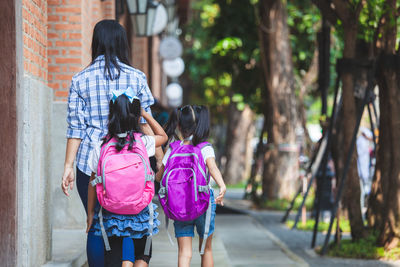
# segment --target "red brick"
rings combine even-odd
[[[73,22],[73,23],[77,22],[81,22],[81,16],[79,15],[71,15],[67,17],[69,22]]]
[[[56,41],[56,46],[59,47],[81,47],[81,45],[82,45],[80,41]]]
[[[48,68],[48,72],[60,72],[60,66],[49,66]]]
[[[61,91],[56,91],[55,94],[56,97],[68,97],[68,91],[63,91],[59,90]]]
[[[80,67],[74,66],[69,66],[69,71],[75,73],[79,72],[83,69],[79,66]]]
[[[60,7],[56,8],[56,13],[81,13],[81,8],[79,7]]]
[[[56,75],[56,79],[59,80],[64,80],[68,81],[71,80],[71,79],[73,75],[71,74],[66,75],[62,74],[58,75]]]
[[[61,4],[61,0],[48,0],[48,6],[54,5],[58,5]]]
[[[81,4],[81,0],[64,0],[64,2],[66,2],[70,5],[80,5]]]
[[[49,39],[59,38],[59,34],[57,33],[48,33],[47,36]]]
[[[54,26],[56,30],[79,30],[81,29],[81,25],[79,24],[55,24]]]
[[[60,16],[56,15],[49,15],[47,19],[48,19],[49,22],[56,22],[60,21]]]
[[[47,51],[48,55],[59,55],[59,50],[54,49],[50,49]]]
[[[79,50],[69,50],[69,55],[70,55],[74,56],[81,55],[81,51]]]
[[[60,84],[58,83],[48,83],[48,86],[51,88],[55,89],[59,89],[60,88]]]
[[[81,39],[82,38],[82,34],[80,33],[70,33],[69,36],[70,39]]]
[[[69,89],[69,81],[68,83],[66,82],[62,82],[61,86],[62,84],[62,88],[67,89]]]
[[[81,59],[79,58],[66,58],[62,57],[60,58],[56,58],[55,60],[57,65],[58,64],[65,64],[74,63],[79,64],[81,63]]]

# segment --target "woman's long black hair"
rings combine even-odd
[[[192,144],[196,145],[202,142],[206,141],[209,135],[210,122],[208,109],[204,106],[192,106],[188,105],[181,108],[174,109],[171,113],[168,121],[165,126],[165,130],[170,140],[173,138],[178,141],[179,137],[176,133],[178,126],[183,138],[187,138],[193,134]]]
[[[91,64],[93,64],[98,56],[104,55],[105,64],[104,69],[104,74],[108,76],[111,80],[118,79],[122,68],[118,65],[117,58],[123,63],[127,65],[131,66],[129,58],[130,58],[130,50],[129,46],[126,32],[124,28],[115,20],[102,20],[96,24],[94,28],[91,48],[92,52],[92,60]],[[115,73],[114,67],[118,71]]]
[[[126,95],[121,95],[113,102],[111,99],[109,106],[110,113],[108,119],[108,133],[104,139],[102,145],[103,145],[109,141],[114,137],[117,141],[116,150],[121,151],[124,146],[129,143],[128,149],[130,150],[135,142],[134,133],[142,133],[142,132],[139,120],[141,115],[141,105],[139,100],[134,99],[131,104]],[[119,137],[117,136],[122,133],[127,133],[127,137]]]

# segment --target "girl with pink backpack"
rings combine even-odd
[[[151,256],[151,246],[152,236],[158,233],[159,220],[157,219],[158,213],[154,210],[158,207],[151,202],[154,195],[154,174],[150,166],[149,157],[154,155],[156,147],[162,146],[168,138],[162,127],[146,112],[142,108],[139,100],[134,94],[133,88],[129,87],[125,90],[112,90],[112,98],[109,104],[108,133],[101,143],[95,144],[93,149],[89,156],[89,166],[92,171],[88,193],[88,208],[87,231],[92,230],[95,235],[103,236],[105,248],[104,266],[133,266],[137,267],[148,266]],[[140,123],[141,116],[146,120],[154,133],[154,136],[144,135],[141,130]],[[96,205],[96,195],[100,205]],[[135,258],[132,257],[134,251]]]
[[[201,266],[206,267],[214,266],[212,251],[212,237],[215,226],[215,218],[216,204],[222,204],[226,189],[222,176],[215,162],[214,148],[207,141],[210,126],[208,109],[204,106],[194,106],[188,105],[173,111],[165,127],[167,133],[170,139],[169,146],[163,159],[163,164],[156,176],[156,180],[160,182],[159,199],[167,218],[174,220],[175,236],[178,242],[178,267],[189,267],[192,255],[192,241],[195,226],[199,237],[199,243],[201,258]],[[211,176],[220,188],[219,195],[214,199],[214,191],[210,186]]]

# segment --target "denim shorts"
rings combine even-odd
[[[196,228],[198,235],[202,238],[204,234],[205,230],[205,226],[206,212],[194,220],[188,221],[174,221],[175,236],[176,238],[183,237],[194,237],[194,228],[196,225]],[[211,204],[211,219],[210,223],[209,236],[214,233],[215,226],[216,204],[215,202],[213,190],[211,188],[210,192]]]

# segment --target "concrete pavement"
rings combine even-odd
[[[247,215],[229,214],[217,214],[216,219],[216,228],[213,240],[213,254],[216,267],[223,267],[227,266],[238,267],[253,266],[251,267],[280,266],[308,266],[307,263],[292,252],[271,233],[266,230],[254,219]],[[173,247],[169,242],[165,228],[161,225],[161,230],[159,234],[154,237],[153,254],[150,266],[161,267],[170,267],[177,266],[177,246],[175,238]],[[200,266],[200,257],[198,251],[198,238],[193,239],[193,257],[191,266]],[[172,236],[174,236],[172,226],[169,230]]]

